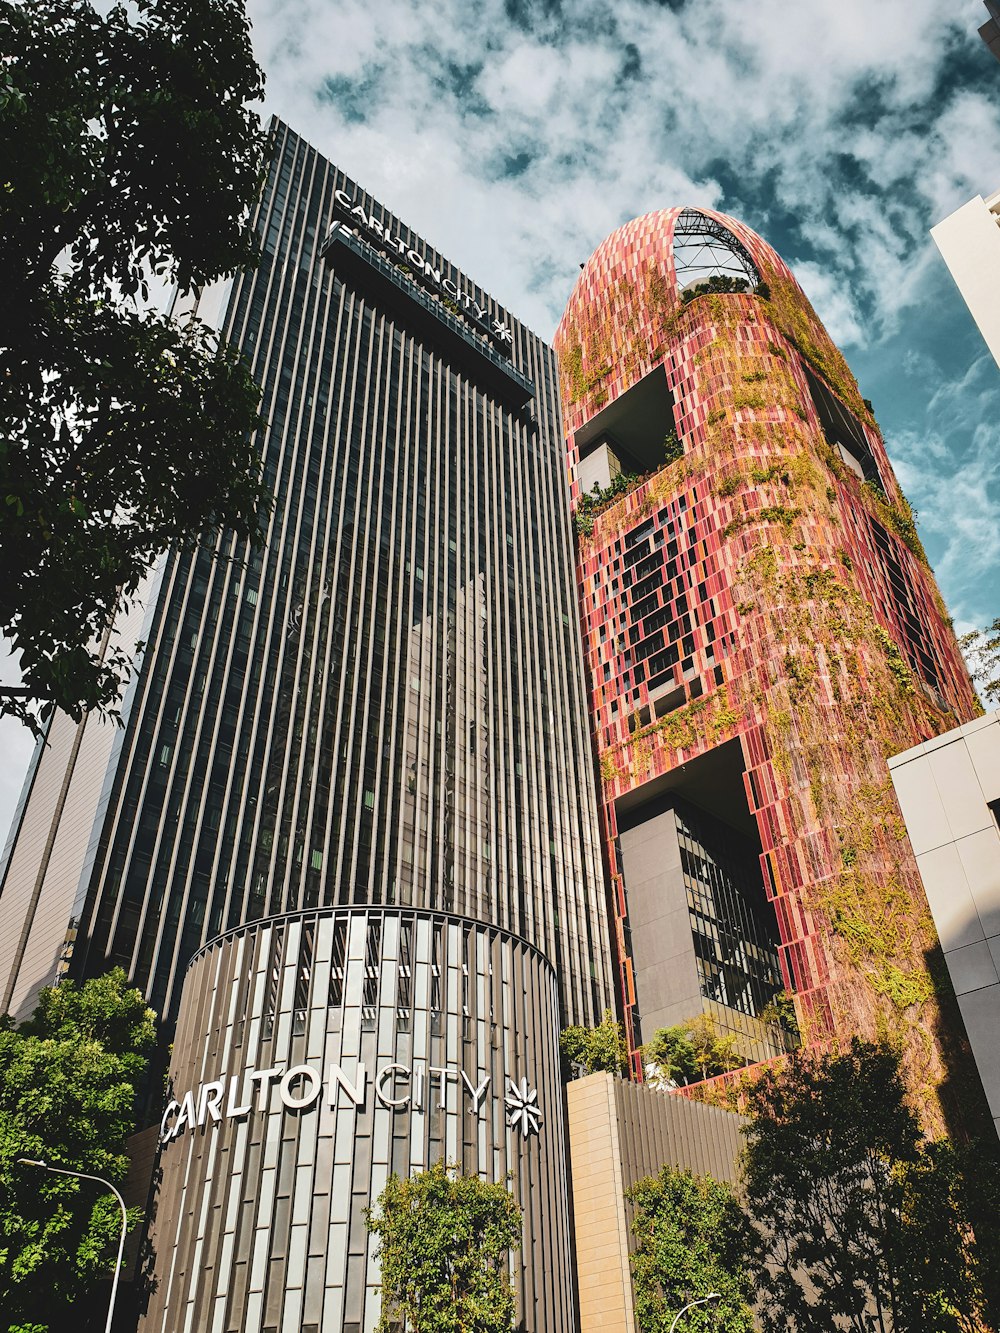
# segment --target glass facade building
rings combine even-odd
[[[0,898],[0,974],[11,1010],[29,1010],[38,988],[67,972],[83,976],[120,964],[169,1023],[175,1019],[184,970],[194,953],[219,932],[276,913],[347,904],[393,904],[457,913],[515,932],[556,964],[564,1021],[591,1022],[609,1001],[608,935],[580,649],[554,355],[546,344],[284,125],[275,122],[269,172],[256,219],[263,246],[259,267],[177,305],[180,318],[194,312],[244,351],[263,390],[259,447],[274,502],[263,549],[249,550],[224,534],[213,550],[167,554],[160,563],[146,601],[145,654],[124,702],[122,729],[57,719],[36,759],[8,849]]]

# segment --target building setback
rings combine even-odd
[[[57,718],[33,768],[8,852],[0,894],[0,980],[5,1008],[24,1015],[41,987],[67,972],[81,978],[120,964],[171,1028],[188,959],[219,932],[268,915],[326,905],[392,903],[458,913],[503,927],[540,948],[556,967],[564,1021],[591,1022],[610,1000],[607,924],[584,701],[554,357],[549,347],[287,127],[275,121],[268,177],[256,218],[263,248],[258,268],[201,294],[196,313],[244,351],[263,390],[260,450],[275,501],[263,550],[250,551],[223,535],[214,551],[169,554],[159,565],[142,632],[147,651],[123,706],[124,728]]]
[[[556,334],[578,539],[577,590],[589,680],[591,724],[599,757],[620,986],[634,1063],[656,1027],[708,1009],[754,1059],[780,1051],[787,1035],[768,1021],[767,999],[782,986],[792,992],[805,1038],[891,1033],[902,1041],[912,1083],[934,1123],[947,1055],[928,964],[937,939],[886,768],[887,756],[975,715],[975,698],[936,586],[871,411],[793,276],[775,252],[742,224],[709,210],[677,208],[636,218],[606,239],[583,268]]]

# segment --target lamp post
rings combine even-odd
[[[108,1315],[104,1333],[112,1333],[112,1328],[127,1225],[127,1212],[123,1198],[115,1186],[102,1177],[52,1166],[41,1160],[18,1158],[18,1164],[40,1168],[48,1172],[97,1182],[115,1195],[122,1213],[122,1221],[117,1256],[112,1284]]]
[[[674,1318],[670,1327],[669,1333],[673,1333],[681,1316],[691,1309],[695,1307],[721,1298],[721,1293],[712,1292],[705,1297],[690,1302],[681,1309]]]

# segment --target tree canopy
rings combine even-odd
[[[569,1026],[560,1033],[560,1047],[565,1077],[571,1076],[575,1067],[590,1073],[601,1071],[622,1074],[627,1070],[627,1046],[622,1026],[615,1018],[611,1009],[605,1009],[600,1025],[593,1028],[582,1026]]]
[[[729,1185],[664,1166],[657,1176],[640,1180],[625,1196],[636,1206],[631,1228],[637,1244],[630,1258],[635,1290],[637,1323],[643,1333],[669,1333],[674,1318],[686,1304],[717,1292],[720,1298],[688,1312],[682,1325],[684,1332],[753,1333],[754,1324],[749,1302],[752,1295],[752,1257],[756,1251],[756,1237]]]
[[[960,637],[959,644],[964,654],[974,681],[984,698],[995,705],[1000,705],[1000,617],[987,626],[970,631]]]
[[[722,1034],[712,1013],[704,1012],[673,1026],[657,1030],[643,1049],[644,1060],[655,1069],[655,1075],[671,1083],[682,1085],[712,1077],[741,1067],[748,1062],[737,1050],[737,1038],[732,1034]]]
[[[125,1140],[134,1128],[135,1098],[155,1036],[155,1017],[138,990],[128,989],[124,973],[119,969],[78,988],[69,980],[43,991],[33,1017],[17,1027],[7,1018],[0,1020],[0,1330],[64,1328],[70,1311],[87,1285],[112,1272],[120,1230],[120,1211],[115,1198],[95,1185],[16,1164],[22,1156],[121,1182],[126,1174]]]
[[[0,691],[0,712],[14,713],[35,728],[54,705],[78,719],[85,708],[114,709],[131,651],[109,651],[101,638],[116,609],[131,597],[159,552],[171,543],[209,541],[222,528],[247,539],[257,534],[265,496],[250,436],[260,395],[240,357],[195,320],[183,326],[142,308],[150,277],[192,290],[251,261],[256,249],[248,215],[261,179],[262,135],[248,104],[262,94],[262,76],[252,54],[242,0],[140,0],[100,12],[86,0],[0,0],[0,123],[6,148],[0,172],[0,549],[0,629],[19,656],[23,687]]]
[[[509,1274],[509,1253],[521,1245],[522,1212],[504,1183],[491,1183],[440,1163],[407,1179],[392,1175],[366,1219],[369,1230],[379,1238],[377,1252],[381,1267],[382,1303],[379,1333],[391,1333],[403,1318],[415,1333],[511,1333],[517,1305]]]
[[[843,1054],[797,1053],[784,1065],[767,1070],[749,1092],[745,1161],[745,1204],[767,1258],[760,1272],[760,1318],[765,1333],[829,1333],[830,1329],[886,1333],[963,1333],[1000,1326],[1000,1260],[997,1204],[1000,1199],[997,1144],[979,1144],[960,1150],[947,1141],[929,1142],[921,1137],[916,1115],[907,1104],[898,1055],[893,1049],[856,1040]]]

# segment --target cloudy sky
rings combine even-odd
[[[1000,189],[1000,68],[976,34],[988,15],[980,0],[730,0],[724,6],[703,0],[484,0],[249,0],[258,57],[269,78],[266,111],[278,114],[544,336],[551,335],[582,260],[621,222],[652,209],[688,203],[710,204],[744,220],[771,242],[791,265],[871,398],[949,605],[961,629],[1000,616],[1000,379],[928,234],[930,226],[973,196]],[[8,823],[30,749],[25,737],[10,729],[0,734],[0,835]]]

